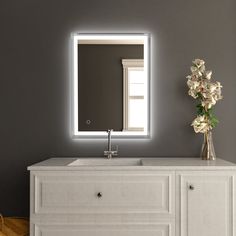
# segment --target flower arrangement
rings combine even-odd
[[[190,69],[192,74],[187,76],[187,84],[189,88],[188,94],[194,98],[198,100],[197,109],[197,117],[193,120],[192,125],[196,133],[206,133],[214,128],[217,124],[219,122],[216,117],[213,113],[213,107],[217,101],[223,98],[221,94],[221,90],[222,86],[221,86],[220,82],[211,82],[212,76],[212,71],[207,71],[205,67],[205,61],[200,59],[195,59]]]

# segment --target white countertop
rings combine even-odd
[[[113,166],[109,165],[105,166],[87,166],[89,165],[81,166],[80,165],[74,166],[67,166],[72,162],[78,159],[80,157],[60,157],[56,158],[51,158],[41,162],[35,164],[28,167],[28,170],[40,171],[45,170],[45,171],[50,170],[64,171],[67,170],[71,171],[78,170],[223,170],[236,170],[236,164],[218,158],[214,161],[208,161],[202,160],[198,157],[199,158],[192,158],[184,157],[186,158],[170,157],[161,158],[147,157],[137,157],[138,159],[142,159],[142,165],[132,166]],[[98,158],[105,159],[101,157],[96,157]],[[118,159],[118,157],[114,159]]]

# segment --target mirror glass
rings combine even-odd
[[[149,39],[148,35],[142,34],[75,34],[73,37],[73,120],[73,137],[84,136],[102,136],[106,135],[106,130],[113,129],[113,136],[135,137],[148,136],[149,132],[149,88],[148,63]]]

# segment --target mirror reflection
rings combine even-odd
[[[147,64],[147,36],[143,35],[91,35],[78,34],[74,36],[74,134],[89,134],[93,133],[100,134],[109,129],[114,129],[114,134],[121,135],[143,135],[147,134],[148,108],[148,87]]]

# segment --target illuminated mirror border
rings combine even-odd
[[[72,71],[73,69],[72,77],[71,96],[72,94],[71,102],[72,100],[71,113],[71,131],[73,139],[90,138],[102,138],[107,137],[107,131],[79,131],[78,121],[79,117],[78,104],[78,51],[78,45],[80,40],[139,40],[144,42],[144,68],[146,83],[145,94],[144,94],[146,106],[145,125],[143,131],[114,131],[112,134],[113,138],[150,138],[150,34],[95,34],[74,33],[72,36]]]

